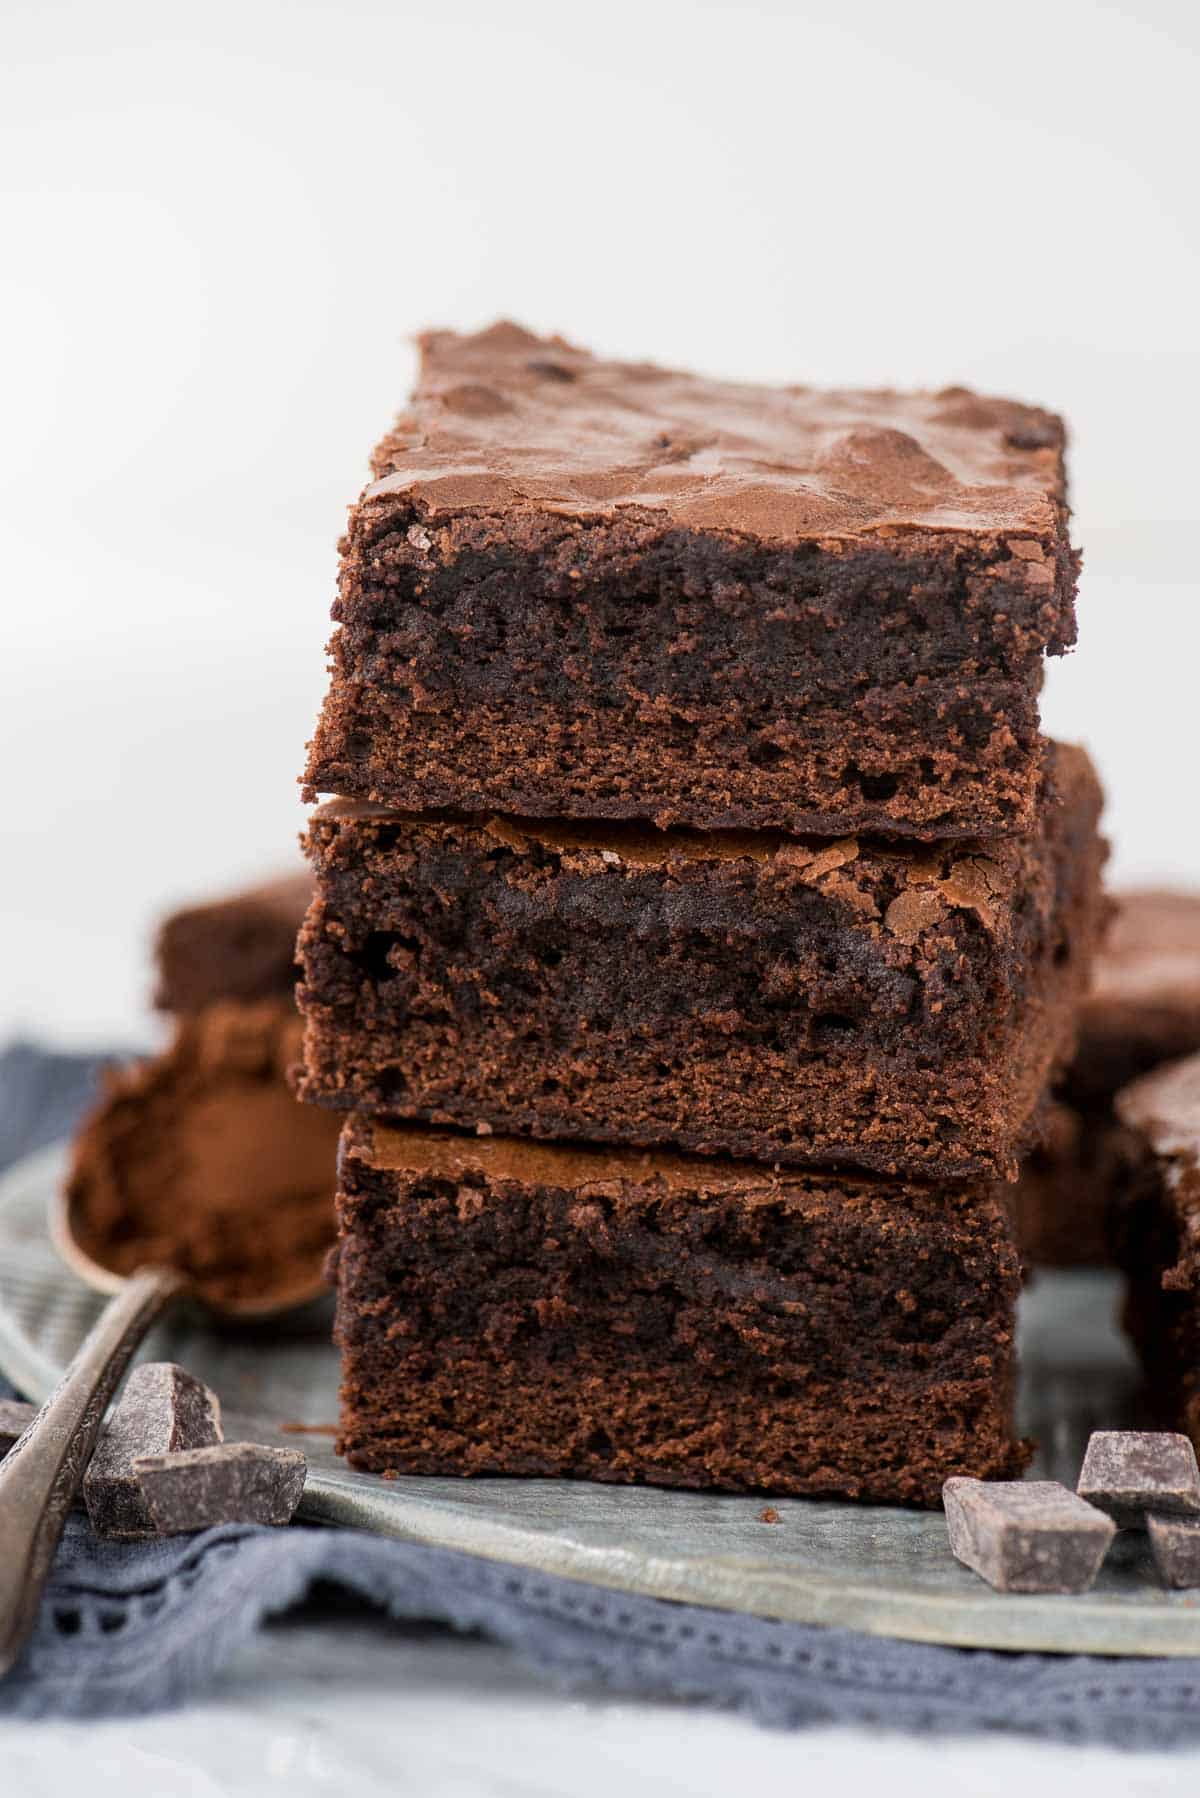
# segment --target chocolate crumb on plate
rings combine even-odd
[[[943,1497],[953,1555],[998,1590],[1017,1593],[1070,1594],[1085,1592],[1093,1583],[1117,1528],[1111,1519],[1056,1481],[985,1482],[958,1476],[945,1482]]]
[[[223,1443],[217,1445],[142,1457],[134,1463],[134,1471],[157,1533],[172,1536],[224,1523],[288,1524],[299,1503],[306,1476],[306,1459],[299,1451],[249,1443]]]
[[[101,1536],[129,1540],[156,1535],[156,1528],[143,1497],[135,1469],[137,1458],[197,1449],[222,1441],[220,1406],[217,1396],[199,1380],[174,1363],[147,1363],[133,1369],[109,1423],[101,1435],[84,1479],[84,1498],[93,1529]]]
[[[1200,1587],[1200,1518],[1150,1515],[1145,1520],[1155,1566],[1164,1585],[1179,1589]]]
[[[1077,1488],[1080,1496],[1112,1517],[1121,1528],[1145,1529],[1147,1513],[1162,1515],[1200,1515],[1200,1473],[1192,1444],[1185,1435],[1167,1432],[1102,1431],[1091,1434]]]

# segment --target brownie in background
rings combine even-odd
[[[166,1050],[113,1073],[77,1135],[67,1189],[75,1238],[98,1264],[123,1275],[148,1262],[176,1265],[215,1303],[239,1308],[258,1298],[312,1291],[334,1233],[333,1198],[337,1127],[333,1120],[297,1103],[290,1080],[302,1048],[302,1026],[294,1001],[296,934],[313,885],[303,870],[215,901],[185,908],[165,920],[155,941],[158,1004],[175,1012],[173,1039]]]
[[[1117,893],[1110,932],[1096,962],[1091,989],[1081,1009],[1078,1051],[1061,1084],[1045,1140],[1024,1162],[1017,1198],[1023,1248],[1028,1262],[1047,1267],[1102,1265],[1110,1261],[1109,1218],[1141,1155],[1113,1111],[1116,1092],[1138,1075],[1200,1049],[1200,891],[1149,889]]]
[[[1108,1104],[1121,1088],[1159,1065],[1200,1050],[1200,890],[1136,889],[1115,895],[1115,914],[1081,1014],[1079,1049],[1064,1086],[1065,1096],[1081,1110],[1095,1103]]]
[[[153,950],[157,969],[156,1008],[178,1014],[196,1012],[214,1001],[232,999],[247,1001],[290,995],[297,976],[295,949],[297,935],[312,893],[312,876],[303,871],[213,901],[186,907],[170,915],[160,927]]]
[[[1127,1327],[1138,1349],[1146,1374],[1146,1399],[1156,1422],[1185,1431],[1200,1448],[1200,1054],[1160,1067],[1123,1090],[1116,1099],[1116,1116],[1137,1142],[1141,1157],[1112,1206],[1112,1239],[1116,1260],[1128,1276]]]

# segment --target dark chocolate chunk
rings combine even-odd
[[[133,1468],[136,1459],[219,1443],[222,1437],[219,1399],[206,1385],[173,1363],[146,1363],[132,1370],[120,1400],[97,1445],[84,1479],[84,1498],[93,1528],[102,1536],[130,1540],[154,1535],[156,1530]]]
[[[1157,1570],[1164,1585],[1176,1588],[1200,1588],[1200,1518],[1152,1515],[1145,1519],[1150,1545]]]
[[[1193,1447],[1186,1435],[1164,1432],[1107,1431],[1091,1434],[1077,1488],[1080,1496],[1112,1517],[1121,1528],[1145,1529],[1147,1512],[1163,1515],[1200,1515],[1200,1472]]]
[[[943,1495],[951,1549],[955,1556],[998,1590],[1023,1593],[1079,1593],[1087,1590],[1094,1580],[1117,1528],[1111,1519],[1055,1481],[987,1482],[956,1476],[945,1483]]]
[[[37,1406],[20,1401],[0,1399],[0,1460],[10,1450],[37,1414]]]
[[[288,1524],[301,1499],[306,1473],[306,1459],[300,1451],[247,1443],[229,1443],[136,1459],[133,1469],[158,1534],[175,1535],[223,1523]]]

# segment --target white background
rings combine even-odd
[[[412,332],[430,322],[472,327],[505,313],[607,350],[763,379],[976,385],[1052,404],[1072,420],[1077,530],[1087,555],[1078,654],[1052,672],[1045,711],[1052,728],[1090,740],[1109,781],[1118,875],[1200,875],[1200,836],[1188,832],[1200,618],[1197,602],[1200,11],[1186,0],[1007,0],[1003,8],[945,0],[813,0],[809,5],[492,3],[63,3],[10,0],[5,12],[0,171],[3,184],[0,751],[6,789],[0,945],[0,1026],[88,1041],[144,1030],[146,931],[166,903],[261,871],[289,855],[302,818],[294,781],[320,697],[337,534],[375,441],[406,394]]]
[[[265,871],[288,857],[302,820],[294,781],[321,692],[336,536],[367,459],[411,379],[409,334],[430,322],[473,327],[504,313],[605,350],[766,380],[975,385],[1059,407],[1073,423],[1077,533],[1086,551],[1079,652],[1050,676],[1047,723],[1090,742],[1108,780],[1119,877],[1200,877],[1200,834],[1192,824],[1200,629],[1197,526],[1200,11],[1189,0],[815,1],[806,5],[420,1],[6,4],[0,98],[0,394],[0,759],[5,785],[0,881],[0,1040],[15,1029],[82,1043],[145,1033],[146,933],[166,904]]]

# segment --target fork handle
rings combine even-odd
[[[0,1678],[13,1666],[32,1628],[40,1600],[65,1523],[79,1489],[110,1400],[132,1356],[154,1321],[188,1286],[179,1274],[164,1268],[150,1268],[131,1275],[100,1316],[49,1398],[0,1464]]]

